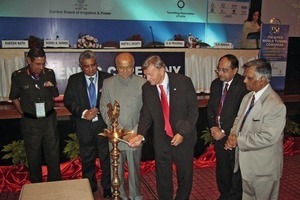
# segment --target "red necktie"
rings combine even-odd
[[[222,96],[220,100],[217,112],[216,121],[216,122],[218,125],[219,126],[220,126],[219,121],[221,120],[219,120],[221,113],[224,101],[226,97],[228,91],[228,87],[229,85],[230,84],[226,83],[222,93]]]
[[[168,136],[173,137],[173,133],[171,125],[170,126],[169,116],[170,110],[169,112],[169,107],[166,94],[164,89],[163,86],[164,85],[159,85],[159,87],[161,91],[161,103],[164,117],[165,125],[165,130]]]

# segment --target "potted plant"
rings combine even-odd
[[[27,158],[25,151],[24,145],[24,141],[22,140],[16,140],[18,141],[13,141],[10,143],[6,145],[4,145],[2,150],[1,151],[7,153],[1,158],[4,159],[12,159],[12,163],[15,165],[18,164],[22,164],[28,167]],[[79,155],[79,142],[77,137],[75,133],[71,133],[68,135],[71,139],[70,140],[66,140],[67,143],[63,151],[67,158],[71,160],[77,158]]]
[[[205,129],[205,130],[202,131],[203,135],[202,133],[201,139],[205,140],[204,141],[204,145],[209,144],[209,145],[213,144],[215,140],[212,136],[210,132],[210,130],[207,126]]]
[[[297,122],[290,120],[288,117],[286,120],[286,124],[284,130],[284,134],[290,136],[300,136],[300,124],[296,123]]]
[[[77,137],[75,133],[71,133],[67,136],[71,138],[70,140],[64,140],[67,142],[66,146],[65,146],[63,151],[66,156],[71,160],[77,158],[79,155],[79,142]]]
[[[14,141],[11,143],[3,146],[2,152],[6,152],[6,154],[1,158],[4,159],[10,159],[11,157],[13,165],[20,164],[24,164],[27,168],[28,166],[28,164],[26,155],[24,145],[24,141],[22,140],[16,140],[18,141]]]

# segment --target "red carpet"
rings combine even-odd
[[[216,184],[215,177],[215,158],[213,148],[209,147],[204,154],[194,161],[194,179],[192,192],[189,200],[213,200],[217,199],[219,195]],[[300,178],[300,146],[299,144],[291,146],[291,141],[286,139],[284,146],[285,151],[284,161],[283,176],[281,180],[280,196],[279,200],[293,200],[300,199],[300,186],[299,182]],[[19,192],[23,184],[29,183],[26,169],[21,166],[0,166],[0,200],[17,200],[19,196]],[[154,161],[150,161],[141,163],[141,189],[144,200],[153,200],[157,199],[156,190],[155,174],[154,169],[155,165]],[[71,179],[80,178],[80,164],[78,160],[71,162],[62,164],[62,170],[64,179]],[[95,200],[99,200],[103,199],[101,194],[102,190],[99,185],[99,193],[94,194]],[[176,178],[174,174],[174,186],[176,190]],[[99,172],[96,176],[102,176]]]
[[[281,180],[280,200],[295,200],[300,199],[300,186],[299,182],[300,178],[300,154],[296,154],[292,156],[288,155],[284,156],[284,163],[283,176]],[[202,168],[194,170],[194,178],[193,189],[191,195],[190,200],[216,200],[219,194],[217,188],[215,180],[215,169],[213,166],[208,168]],[[141,189],[144,199],[145,200],[156,200],[155,176],[155,172],[151,171],[141,176]],[[4,192],[0,194],[0,200],[18,200],[19,192],[14,193],[10,192]],[[99,193],[95,195],[95,200],[103,200],[101,192],[101,188],[99,188]],[[176,181],[174,181],[175,187],[176,189]]]
[[[283,176],[281,180],[280,195],[279,200],[296,200],[300,199],[300,186],[299,182],[300,178],[300,154],[296,154],[292,156],[288,155],[284,156],[284,163]],[[190,200],[216,200],[219,195],[216,184],[215,177],[215,167],[211,167],[207,168],[198,168],[194,170],[194,177],[192,193],[191,192]],[[156,195],[156,190],[155,173],[153,171],[141,176],[141,189],[144,200],[154,200],[158,199]],[[104,200],[99,194],[95,196],[95,200]],[[173,180],[175,190],[177,186],[175,174]]]

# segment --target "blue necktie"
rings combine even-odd
[[[244,116],[241,124],[240,131],[241,131],[244,125],[244,123],[247,117],[254,105],[255,100],[255,96],[254,94],[251,100],[250,105]]]
[[[90,106],[92,108],[96,106],[96,93],[95,84],[93,82],[94,78],[92,77],[89,78],[90,82],[90,83],[88,87],[89,96]]]

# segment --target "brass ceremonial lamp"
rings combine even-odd
[[[110,102],[107,106],[109,108],[108,109],[107,113],[109,118],[112,129],[104,129],[104,133],[100,133],[99,135],[106,137],[107,137],[113,148],[110,152],[111,157],[112,159],[113,175],[112,179],[113,195],[114,199],[117,200],[121,199],[119,190],[120,184],[120,180],[118,174],[118,167],[119,163],[118,161],[120,152],[118,148],[118,144],[120,140],[121,141],[127,142],[121,138],[123,138],[123,136],[131,134],[133,132],[126,132],[122,129],[118,127],[118,119],[120,112],[120,106],[118,102],[114,100],[114,106],[112,106]]]

